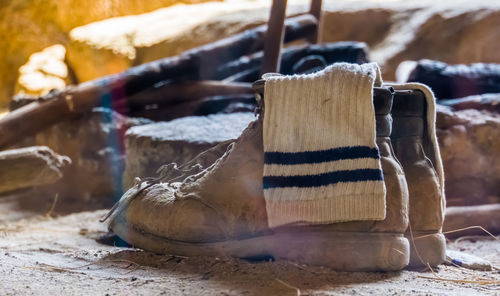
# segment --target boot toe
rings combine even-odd
[[[109,225],[110,229],[127,242],[133,245],[139,246],[137,242],[128,234],[132,232],[167,240],[197,243],[221,240],[225,237],[224,232],[220,225],[225,225],[215,209],[206,203],[194,193],[187,195],[182,195],[176,186],[168,183],[159,183],[146,188],[132,188],[124,195]],[[128,197],[128,202],[122,202]]]

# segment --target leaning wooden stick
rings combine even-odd
[[[323,0],[311,0],[311,3],[309,13],[314,16],[316,17],[318,24],[317,29],[314,34],[311,35],[308,39],[309,42],[314,43],[316,44],[320,42],[322,25],[320,25],[321,21],[322,1]]]
[[[264,53],[261,69],[261,74],[272,72],[279,73],[280,58],[281,48],[283,43],[284,29],[284,21],[286,17],[286,12],[287,0],[273,0],[269,18],[267,31],[265,36]]]
[[[0,119],[0,149],[10,146],[18,141],[68,117],[86,112],[99,105],[124,105],[122,101],[126,101],[127,97],[149,88],[158,83],[170,80],[176,81],[197,80],[213,76],[218,64],[228,62],[246,54],[263,49],[265,25],[228,38],[185,52],[178,56],[164,59],[132,68],[122,73],[101,78],[59,91],[50,93],[41,100],[22,107],[12,112]],[[285,26],[285,41],[291,41],[307,37],[316,27],[316,19],[309,14],[287,19]]]

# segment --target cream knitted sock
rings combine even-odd
[[[380,70],[376,64],[366,64],[362,65],[338,63],[313,74],[288,76],[267,76],[264,97],[265,103],[263,139],[265,158],[263,183],[269,224],[272,227],[295,222],[315,223],[327,223],[362,220],[380,220],[385,218],[385,188],[378,149],[375,143],[375,116],[372,98],[372,91],[374,84],[381,85]]]

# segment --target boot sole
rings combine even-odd
[[[408,267],[412,268],[417,267],[423,267],[427,266],[427,262],[431,266],[436,266],[441,264],[445,261],[446,257],[446,241],[444,235],[441,233],[430,233],[418,232],[413,234],[413,242],[410,234],[406,232],[405,236],[410,242],[410,261]]]
[[[409,262],[409,242],[402,234],[384,233],[314,231],[304,232],[282,232],[245,239],[208,243],[191,243],[172,240],[138,231],[122,222],[110,225],[113,231],[121,238],[137,247],[158,253],[185,256],[235,257],[240,258],[270,257],[298,262],[311,265],[327,266],[337,270],[346,271],[395,271],[403,269]]]

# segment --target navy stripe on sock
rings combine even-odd
[[[291,187],[316,187],[329,185],[344,182],[378,181],[383,181],[383,176],[382,171],[378,169],[358,169],[356,170],[347,170],[337,171],[315,175],[293,176],[264,176],[263,181],[264,189]]]
[[[264,164],[279,164],[283,165],[306,164],[317,163],[347,159],[370,158],[379,159],[379,149],[366,146],[353,146],[349,147],[342,147],[316,151],[292,152],[264,152]]]

